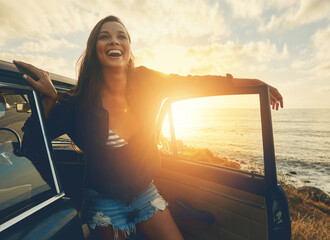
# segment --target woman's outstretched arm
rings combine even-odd
[[[176,74],[165,74],[142,66],[135,68],[135,74],[141,81],[145,83],[145,89],[152,88],[155,94],[159,94],[163,97],[184,97],[197,96],[216,91],[226,93],[229,88],[236,87],[264,85],[268,85],[270,92],[270,103],[274,109],[278,110],[279,105],[283,108],[283,98],[277,89],[260,80],[256,79],[234,78],[229,74],[225,76],[209,75],[193,75],[183,76]]]

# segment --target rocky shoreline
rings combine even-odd
[[[316,202],[321,202],[327,205],[330,205],[330,199],[329,195],[320,189],[315,187],[305,186],[304,187],[300,187],[296,190],[300,193],[304,194],[307,198],[308,199],[312,200]]]

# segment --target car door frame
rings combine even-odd
[[[175,133],[171,105],[172,103],[181,100],[185,100],[182,98],[168,98],[163,102],[156,126],[157,138],[159,137],[162,125],[167,112],[168,114],[169,124],[171,136],[171,144],[173,155],[162,159],[162,167],[174,170],[181,169],[182,173],[199,177],[220,183],[226,186],[245,191],[265,197],[267,215],[268,235],[268,240],[285,239],[291,239],[291,222],[287,199],[284,190],[278,183],[277,179],[274,142],[270,102],[269,89],[267,85],[260,85],[258,86],[252,86],[232,88],[225,93],[221,92],[213,92],[207,96],[242,95],[257,94],[259,96],[262,136],[262,141],[264,160],[264,176],[250,172],[234,169],[222,166],[216,166],[212,164],[200,163],[206,166],[209,165],[210,167],[204,174],[198,173],[184,163],[179,161],[177,151]],[[254,203],[245,202],[245,204],[253,205]],[[237,200],[229,196],[223,196]],[[206,97],[204,96],[195,96],[198,97]]]

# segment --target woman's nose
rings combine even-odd
[[[119,42],[117,38],[112,38],[109,40],[109,44],[112,45],[119,45]]]

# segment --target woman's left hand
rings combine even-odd
[[[275,88],[269,85],[268,84],[270,95],[270,103],[272,106],[272,108],[278,110],[279,106],[282,108],[283,108],[283,98],[281,94],[279,93],[278,89]]]
[[[282,96],[277,89],[266,83],[258,79],[237,78],[233,78],[230,74],[227,74],[227,78],[229,77],[233,82],[235,87],[236,85],[237,87],[246,86],[251,86],[262,85],[266,85],[269,87],[270,97],[270,105],[272,105],[272,108],[278,110],[279,106],[282,108],[283,108],[283,98]]]

